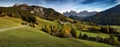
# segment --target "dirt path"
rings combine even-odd
[[[26,26],[24,25],[20,25],[22,26],[18,26],[9,28],[0,29],[0,32],[10,30],[20,28]]]

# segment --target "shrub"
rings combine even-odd
[[[108,40],[108,43],[114,45],[115,41],[115,38],[111,35]]]
[[[102,37],[98,36],[97,36],[95,41],[98,42],[103,42],[103,41]]]

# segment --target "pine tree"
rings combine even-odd
[[[79,38],[82,39],[82,33],[80,31],[79,36]]]
[[[84,34],[82,38],[84,39],[88,39],[88,35],[86,34]]]
[[[120,35],[118,35],[118,41],[120,41]]]
[[[78,38],[78,34],[76,30],[73,28],[71,29],[71,33],[74,38]]]

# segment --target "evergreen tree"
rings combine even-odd
[[[110,27],[109,29],[109,33],[117,33],[117,32],[114,28]]]
[[[76,38],[78,38],[78,34],[76,30],[73,28],[72,27],[71,32],[72,36]]]
[[[79,36],[79,38],[82,39],[82,33],[80,31]]]
[[[82,38],[84,39],[88,39],[88,35],[86,34],[84,34]]]
[[[118,37],[118,41],[120,41],[120,34]]]

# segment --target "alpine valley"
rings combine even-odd
[[[65,12],[62,14],[58,11],[52,8],[45,7],[38,5],[32,5],[28,3],[29,4],[14,4],[13,6],[3,7],[1,5],[0,10],[0,47],[120,47],[120,11],[120,5],[118,5],[109,9],[100,12],[94,11],[89,12],[88,10],[84,10],[80,12],[73,11],[73,10],[69,12]]]

